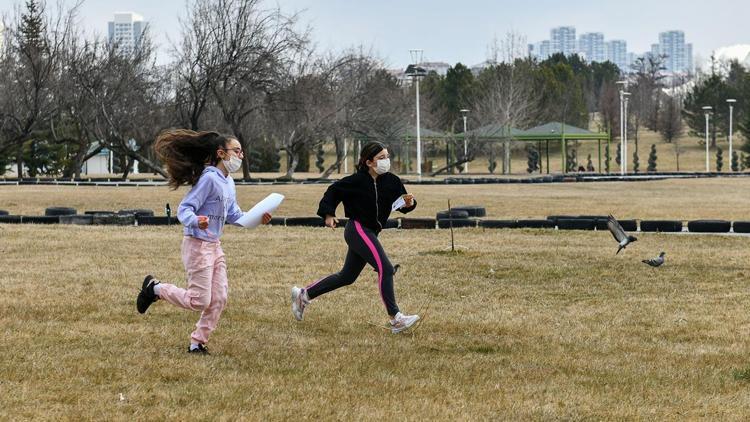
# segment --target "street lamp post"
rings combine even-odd
[[[419,78],[425,75],[424,69],[420,68],[419,65],[422,61],[423,50],[419,49],[412,49],[410,52],[413,64],[407,70],[407,75],[411,69],[411,75],[414,77],[416,90],[416,118],[417,154],[417,175],[421,180],[422,172],[421,134],[420,125],[420,106],[419,83]]]
[[[619,106],[620,128],[620,150],[621,156],[620,170],[621,176],[625,174],[626,167],[625,152],[625,129],[625,106],[627,85],[628,81],[626,80],[616,81],[616,85],[623,85],[619,90],[619,96],[620,102]]]
[[[729,105],[729,150],[730,170],[734,170],[731,167],[731,163],[733,159],[733,107],[735,102],[736,104],[736,99],[727,99],[726,101]]]
[[[705,134],[706,156],[706,172],[710,172],[709,153],[709,119],[712,108],[711,106],[705,106],[701,108],[704,110],[705,118]]]
[[[467,131],[467,115],[470,110],[468,109],[461,109],[460,112],[462,113],[463,121],[463,127],[464,149],[464,160],[468,155],[468,149],[466,133]],[[469,173],[469,165],[468,160],[464,166],[464,173]]]
[[[628,148],[628,105],[630,93],[628,92],[623,92],[624,102],[624,117],[623,124],[624,128],[623,133],[623,144],[622,157],[621,157],[623,165],[624,173],[627,174]]]

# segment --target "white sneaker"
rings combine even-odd
[[[390,321],[392,334],[396,334],[409,328],[415,324],[420,318],[419,315],[405,315],[400,312],[398,312],[393,320]]]
[[[291,303],[292,312],[297,321],[301,321],[303,318],[303,313],[305,308],[310,302],[307,293],[304,289],[294,286],[291,290],[291,297],[292,305]]]

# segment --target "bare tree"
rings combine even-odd
[[[501,63],[484,70],[479,78],[480,88],[480,93],[473,106],[474,114],[481,125],[492,124],[497,124],[500,132],[495,135],[499,137],[505,137],[503,171],[508,173],[510,166],[510,141],[509,132],[511,128],[526,127],[533,121],[538,111],[538,97],[534,91],[533,64],[530,60],[518,60],[513,63]]]
[[[57,105],[52,91],[60,74],[62,52],[72,27],[80,2],[66,10],[61,2],[54,15],[46,12],[44,2],[30,1],[24,13],[17,9],[12,24],[6,28],[6,48],[0,62],[0,72],[4,75],[0,81],[3,94],[0,99],[0,117],[4,135],[0,143],[0,151],[14,150],[18,176],[23,177],[23,146],[35,131],[46,129],[46,125],[51,115],[55,114]]]
[[[192,70],[183,73],[183,80],[191,80],[191,71],[196,82],[191,94],[187,96],[191,116],[198,114],[205,95],[205,86],[207,82],[223,121],[240,143],[243,149],[248,150],[251,136],[246,131],[250,127],[261,126],[250,121],[261,119],[269,97],[278,89],[279,73],[284,69],[289,68],[288,63],[308,42],[308,31],[299,32],[296,28],[297,15],[285,16],[279,9],[265,10],[261,8],[261,0],[195,0],[195,10],[199,10],[188,18],[187,24],[194,32],[194,43],[186,42],[194,52],[187,56],[195,58],[182,64]],[[246,180],[250,177],[247,156],[243,165],[243,175]]]
[[[152,171],[166,177],[166,173],[158,162],[149,155],[150,147],[159,131],[171,125],[166,111],[170,105],[170,95],[169,72],[155,65],[153,49],[147,30],[132,52],[119,51],[117,44],[95,40],[84,46],[82,54],[90,58],[74,61],[71,71],[73,83],[85,96],[85,100],[95,107],[95,115],[90,129],[95,137],[101,144],[121,156],[125,161],[121,168],[126,178],[135,159]]]

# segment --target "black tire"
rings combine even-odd
[[[60,216],[21,216],[21,222],[25,224],[58,224],[60,221]]]
[[[449,211],[447,210],[438,212],[436,215],[436,220],[445,219],[464,219],[469,217],[469,213],[466,211],[460,211],[453,209]]]
[[[45,216],[59,216],[74,215],[78,212],[75,208],[65,207],[48,207],[45,211]]]
[[[135,224],[135,215],[129,214],[120,215],[112,213],[113,214],[92,214],[92,224],[97,225],[118,225],[122,226],[133,225]]]
[[[554,224],[551,220],[543,219],[545,220],[537,219],[529,219],[527,220],[517,220],[518,228],[554,228]]]
[[[395,229],[399,228],[399,220],[397,219],[388,219],[384,228],[385,229]]]
[[[486,217],[486,208],[479,206],[458,206],[456,207],[452,207],[452,210],[457,211],[466,211],[469,217]]]
[[[692,232],[707,233],[729,233],[731,226],[731,222],[723,220],[694,220],[688,222],[688,231]]]
[[[84,214],[87,215],[115,215],[117,214],[113,211],[85,211]]]
[[[286,226],[289,227],[293,226],[310,227],[325,227],[325,221],[320,217],[288,217],[286,220]]]
[[[640,230],[643,232],[682,232],[682,222],[673,220],[642,220],[640,223]]]
[[[632,220],[618,220],[623,229],[624,230],[628,232],[636,232],[638,229],[638,225],[636,220],[634,219],[630,219]],[[605,227],[601,230],[608,229],[606,226],[606,221],[605,223]]]
[[[270,220],[269,225],[276,226],[285,226],[286,217],[272,217],[271,222]]]
[[[462,218],[458,219],[443,219],[437,220],[438,228],[447,229],[451,227],[456,228],[467,228],[465,227],[476,228],[477,226],[478,220],[474,219],[465,219]]]
[[[136,217],[147,216],[154,216],[154,211],[149,209],[122,209],[117,212],[117,213],[121,215],[128,215],[126,214],[135,215]]]
[[[0,210],[0,216],[5,216],[9,215],[9,212],[5,210]]]
[[[136,216],[136,220],[139,226],[142,225],[155,225],[160,226],[171,225],[175,225],[180,224],[176,217],[158,216]]]
[[[488,228],[517,228],[519,223],[515,220],[481,220],[479,223],[479,227]]]
[[[547,216],[547,220],[551,221],[552,222],[552,226],[556,226],[559,219],[574,219],[578,218],[578,216],[564,215],[554,215],[550,216]]]
[[[401,218],[401,229],[434,229],[436,225],[436,220],[432,218]]]
[[[750,233],[750,221],[737,221],[733,222],[733,231],[736,233]]]
[[[0,224],[20,224],[21,222],[21,216],[13,215],[0,215]]]
[[[60,224],[86,225],[91,225],[93,222],[93,215],[63,215],[59,216],[59,220]]]
[[[573,219],[557,219],[557,228],[560,230],[594,230],[596,224],[596,220],[587,218],[577,218]]]

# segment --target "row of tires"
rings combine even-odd
[[[476,227],[487,228],[556,228],[562,230],[607,230],[607,216],[581,216],[559,215],[549,216],[545,219],[505,220],[478,219],[486,215],[486,209],[478,206],[461,206],[437,213],[436,218],[411,218],[389,219],[385,228],[419,229]],[[68,207],[50,207],[45,210],[45,216],[27,216],[11,215],[6,211],[0,209],[0,223],[19,224],[23,223],[42,224],[113,225],[164,225],[179,224],[177,217],[155,216],[153,210],[143,209],[124,209],[116,212],[110,211],[87,211],[83,214],[78,214],[76,209]],[[688,232],[709,233],[750,233],[750,221],[704,220],[694,220],[687,223]],[[625,231],[658,232],[683,232],[683,222],[679,220],[644,220],[624,219],[619,221]],[[316,217],[275,217],[271,220],[270,225],[289,226],[323,227],[323,219]],[[347,219],[343,218],[338,220],[340,226],[346,225]]]
[[[385,229],[399,228],[403,229],[466,228],[489,228],[493,229],[512,228],[541,228],[565,230],[607,230],[606,220],[578,218],[542,219],[501,220],[470,218],[402,218],[388,220]],[[175,225],[180,224],[176,217],[146,215],[90,214],[75,214],[56,216],[34,216],[0,215],[0,224],[63,224],[86,225],[118,225],[122,226],[143,225]],[[696,220],[687,223],[688,231],[700,233],[727,233],[733,230],[736,233],[750,233],[750,221]],[[639,228],[637,220],[619,220],[625,231],[658,232],[683,232],[683,222],[676,220],[641,220]],[[274,217],[269,225],[295,227],[324,227],[323,219],[316,217]],[[347,223],[347,219],[341,217],[338,224],[343,227]]]

